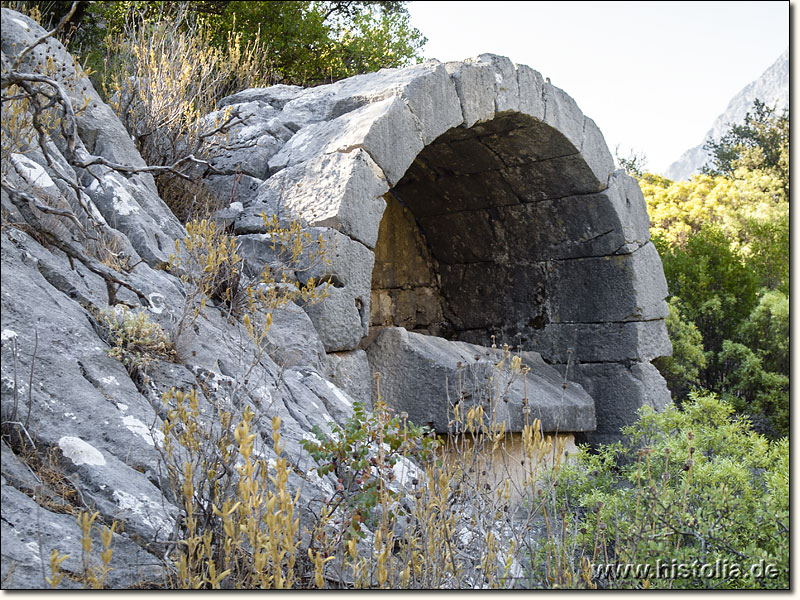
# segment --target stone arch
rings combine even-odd
[[[639,231],[625,231],[621,220],[630,210],[630,201],[615,188],[602,190],[581,157],[561,133],[542,122],[519,113],[507,113],[491,121],[448,131],[422,150],[399,183],[383,197],[388,200],[375,249],[376,261],[373,271],[372,327],[387,323],[455,339],[485,344],[494,333],[500,339],[542,342],[541,330],[574,323],[623,322],[658,317],[661,298],[642,298],[636,289],[625,289],[632,283],[624,268],[647,241],[646,213]],[[598,259],[587,263],[568,261]]]
[[[490,335],[537,352],[588,391],[596,403],[597,429],[591,440],[611,439],[643,403],[661,408],[670,395],[650,360],[671,350],[664,324],[667,291],[660,260],[649,239],[646,205],[635,180],[617,171],[600,131],[569,96],[533,70],[492,54],[457,63],[431,63],[356,77],[308,91],[287,102],[281,110],[293,116],[296,131],[269,161],[269,176],[237,222],[239,232],[257,231],[258,216],[265,207],[285,215],[300,216],[321,229],[335,250],[331,269],[338,283],[326,301],[307,310],[328,353],[348,353],[367,346],[381,326],[389,324],[485,345]]]

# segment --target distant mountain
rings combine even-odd
[[[703,148],[704,144],[711,139],[718,141],[727,131],[729,123],[742,123],[747,112],[752,111],[754,99],[762,100],[769,106],[775,105],[779,111],[789,107],[789,48],[757,79],[746,86],[730,101],[726,110],[716,120],[699,145],[687,151],[665,171],[664,175],[673,180],[685,180],[695,173],[707,162],[708,154]]]

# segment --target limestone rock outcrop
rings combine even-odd
[[[375,398],[374,375],[380,371],[383,396],[414,420],[448,429],[446,387],[470,355],[479,355],[482,375],[498,358],[489,345],[507,343],[531,370],[526,393],[519,380],[510,384],[502,415],[511,430],[520,430],[527,405],[548,431],[582,432],[591,441],[614,439],[644,403],[661,408],[670,395],[650,360],[671,351],[664,324],[667,291],[658,255],[649,240],[646,207],[635,180],[616,171],[600,131],[569,96],[532,69],[491,54],[456,63],[429,62],[403,69],[389,69],[310,89],[286,86],[241,91],[219,104],[238,107],[247,121],[231,133],[239,148],[217,158],[218,166],[240,171],[236,176],[212,176],[207,187],[229,206],[218,216],[236,237],[247,268],[255,272],[272,260],[262,214],[300,220],[326,241],[331,264],[295,274],[298,280],[325,279],[329,297],[317,305],[276,310],[270,335],[257,347],[223,306],[211,305],[174,340],[177,359],[156,360],[140,378],[109,354],[110,344],[96,316],[109,309],[108,280],[27,229],[4,183],[98,220],[130,267],[119,272],[131,286],[116,290],[116,301],[134,307],[170,333],[184,317],[188,291],[179,277],[163,267],[185,230],[159,196],[149,173],[125,177],[104,165],[72,170],[64,157],[62,139],[46,140],[52,164],[31,144],[4,161],[2,252],[2,426],[32,437],[38,454],[49,457],[65,477],[59,481],[105,522],[122,521],[124,532],[114,534],[117,560],[109,584],[118,587],[159,580],[181,510],[164,477],[159,450],[167,389],[197,390],[204,428],[219,428],[218,410],[256,413],[257,453],[273,462],[271,417],[280,417],[285,455],[291,460],[289,491],[300,490],[300,518],[306,523],[331,494],[335,480],[311,474],[315,461],[300,447],[313,428],[347,420],[356,399],[368,404]],[[42,568],[57,540],[73,540],[59,549],[75,555],[63,567],[77,574],[80,532],[70,511],[42,498],[58,498],[53,482],[39,479],[4,440],[2,478],[2,570],[0,577],[8,587],[43,587]],[[77,79],[75,102],[91,99],[77,125],[87,151],[113,162],[144,166],[126,130],[85,79]],[[45,32],[31,20],[2,8],[3,65]],[[27,55],[20,66],[31,70],[47,51],[67,73],[75,73],[74,61],[58,42],[50,38]],[[83,240],[75,224],[51,215],[41,221],[58,239]],[[76,177],[86,191],[80,197],[59,182],[55,170]]]

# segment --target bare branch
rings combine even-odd
[[[194,180],[196,176],[191,176],[180,170],[180,167],[189,163],[197,165],[203,166],[205,169],[201,176],[204,176],[209,173],[223,175],[234,175],[239,173],[240,171],[236,169],[220,169],[216,167],[210,162],[206,160],[198,158],[191,154],[178,160],[171,165],[136,167],[112,162],[100,156],[91,156],[91,158],[85,161],[76,161],[73,165],[82,168],[86,168],[97,165],[105,166],[127,177],[142,173],[170,173],[189,181]]]
[[[62,85],[52,78],[44,75],[31,73],[22,73],[13,70],[0,78],[0,89],[4,89],[12,85],[17,85],[28,93],[33,102],[38,95],[43,95],[43,91],[31,88],[30,83],[40,83],[50,86],[56,91],[58,100],[65,114],[66,120],[66,129],[62,123],[62,128],[67,146],[68,162],[76,153],[76,145],[77,131],[75,115],[71,99]],[[33,111],[34,122],[43,108],[39,105],[39,111]],[[88,154],[81,141],[79,145],[83,151]],[[46,146],[41,139],[39,145]]]
[[[191,154],[176,161],[171,165],[138,167],[111,162],[103,157],[90,154],[78,137],[74,110],[70,99],[66,91],[60,83],[49,77],[42,75],[12,71],[3,77],[0,87],[4,89],[12,85],[19,85],[32,97],[43,93],[25,84],[32,82],[46,84],[57,91],[57,100],[64,110],[67,123],[67,128],[62,127],[67,147],[67,159],[73,166],[86,169],[95,165],[105,166],[127,176],[143,173],[170,173],[187,180],[194,179],[178,169],[188,163],[205,166],[205,173],[232,175],[239,171],[232,169],[219,169],[207,160],[200,159]],[[201,134],[201,138],[207,138],[233,125],[245,122],[239,117],[238,112],[233,112],[223,124],[208,132]],[[40,146],[46,147],[45,140],[40,139]],[[43,131],[39,130],[40,138]]]
[[[106,282],[110,305],[116,304],[116,288],[113,286],[122,287],[131,291],[138,297],[141,303],[148,307],[153,306],[149,298],[141,291],[131,284],[121,279],[109,268],[88,256],[79,248],[69,241],[61,239],[48,230],[33,211],[28,201],[30,195],[22,193],[11,186],[3,185],[9,197],[25,220],[52,245],[60,250],[71,258],[79,261],[90,271],[99,276]]]
[[[44,213],[64,217],[70,220],[79,230],[82,234],[88,237],[86,230],[74,214],[73,212],[67,209],[58,209],[38,202],[37,198],[31,194],[22,190],[14,189],[14,193],[18,194],[33,205],[38,210]],[[4,188],[11,193],[11,187],[7,185],[3,185]]]
[[[73,2],[69,11],[52,30],[47,33],[36,40],[29,46],[19,54],[12,64],[11,69],[13,71],[20,65],[23,59],[29,52],[62,29],[71,18],[77,9],[78,2]]]
[[[227,118],[219,125],[210,131],[201,133],[197,136],[200,140],[204,140],[209,137],[221,133],[235,125],[243,124],[247,121],[240,116],[238,107],[231,111]]]
[[[34,328],[35,338],[35,342],[32,356],[31,358],[30,373],[28,385],[28,409],[25,424],[25,430],[29,427],[30,418],[32,410],[32,399],[33,383],[34,367],[39,341],[38,330]]]

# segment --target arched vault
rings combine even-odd
[[[569,96],[532,69],[493,54],[455,63],[433,62],[356,77],[310,90],[281,106],[296,120],[290,138],[269,160],[269,176],[235,224],[240,232],[256,231],[261,210],[276,210],[285,216],[299,216],[321,229],[334,249],[331,270],[335,283],[328,300],[307,310],[330,356],[369,348],[384,327],[389,327],[487,346],[494,341],[540,353],[544,360],[581,385],[594,398],[597,429],[588,438],[598,441],[615,438],[643,403],[662,408],[670,394],[650,360],[672,351],[665,329],[667,289],[659,257],[649,238],[646,206],[636,181],[615,168],[601,132]]]

